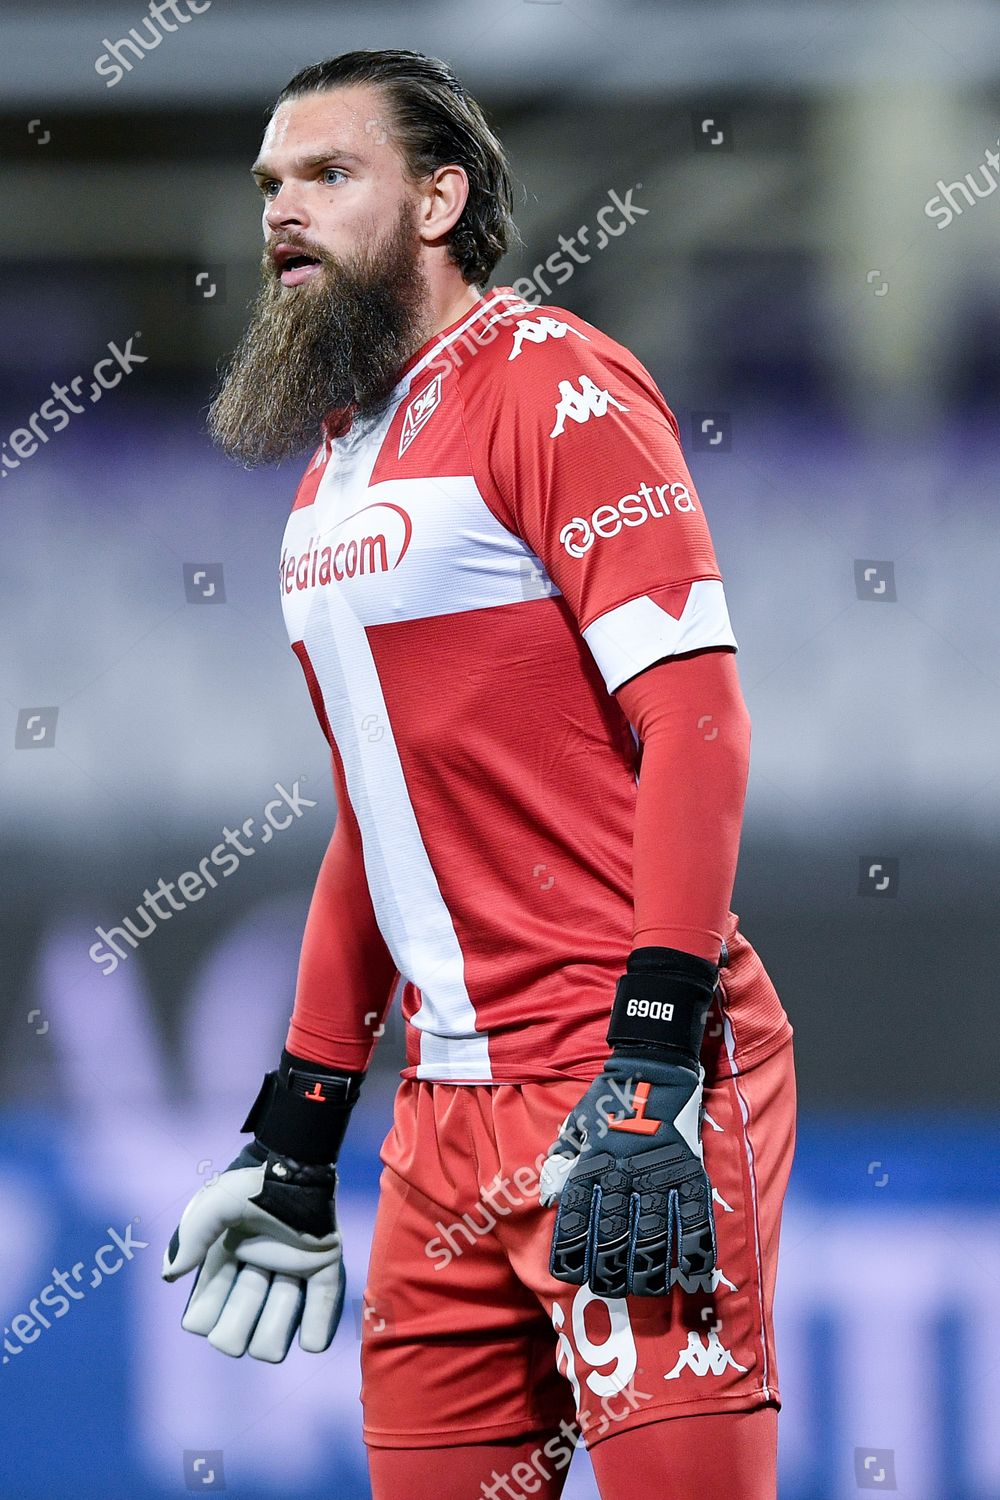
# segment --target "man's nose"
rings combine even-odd
[[[291,227],[305,228],[308,224],[308,216],[301,198],[289,185],[285,183],[267,205],[264,214],[265,224],[272,233]]]

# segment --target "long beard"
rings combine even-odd
[[[384,239],[371,244],[344,261],[290,234],[282,237],[321,262],[321,270],[300,286],[284,287],[268,252],[262,257],[262,286],[251,311],[251,319],[209,409],[208,429],[220,448],[249,468],[308,452],[317,445],[322,419],[351,406],[357,419],[375,418],[385,410],[403,365],[427,337],[424,323],[429,290],[420,262],[413,204],[404,198],[396,225]]]

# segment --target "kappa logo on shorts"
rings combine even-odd
[[[698,1293],[707,1294],[715,1292],[720,1284],[724,1284],[727,1289],[735,1293],[738,1289],[736,1285],[730,1281],[718,1267],[711,1272],[689,1275],[674,1267],[671,1271],[671,1286],[678,1285],[685,1293],[692,1294]]]
[[[702,1341],[702,1336],[695,1330],[689,1331],[686,1346],[680,1352],[673,1368],[662,1377],[669,1380],[678,1378],[684,1369],[690,1369],[695,1376],[702,1377],[708,1375],[721,1376],[727,1368],[733,1368],[742,1373],[746,1373],[747,1368],[738,1363],[729,1349],[722,1344],[719,1335],[722,1328],[722,1320],[716,1319]],[[702,1316],[711,1315],[713,1308],[702,1308]]]
[[[419,434],[441,402],[442,375],[438,374],[407,406],[401,431],[398,454],[400,458]]]

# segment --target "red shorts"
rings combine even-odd
[[[704,1159],[714,1191],[719,1260],[712,1276],[679,1280],[668,1298],[607,1299],[557,1281],[547,1270],[555,1212],[538,1201],[538,1169],[563,1120],[586,1090],[584,1081],[467,1086],[404,1080],[396,1096],[394,1122],[380,1154],[384,1163],[362,1324],[362,1395],[365,1442],[372,1447],[439,1447],[556,1431],[566,1421],[590,1448],[607,1435],[674,1415],[747,1410],[780,1403],[772,1321],[781,1212],[794,1149],[796,1096],[791,1038],[736,1078],[705,1079]]]

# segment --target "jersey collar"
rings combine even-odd
[[[513,300],[521,304],[524,300],[511,286],[500,286],[485,293],[452,323],[437,331],[414,352],[401,369],[393,391],[393,397],[407,381],[418,367],[430,361],[438,350],[446,345],[467,327],[471,327],[486,310],[502,302]],[[347,407],[330,413],[322,422],[322,429],[327,440],[344,436],[351,427],[353,419],[353,408]]]

